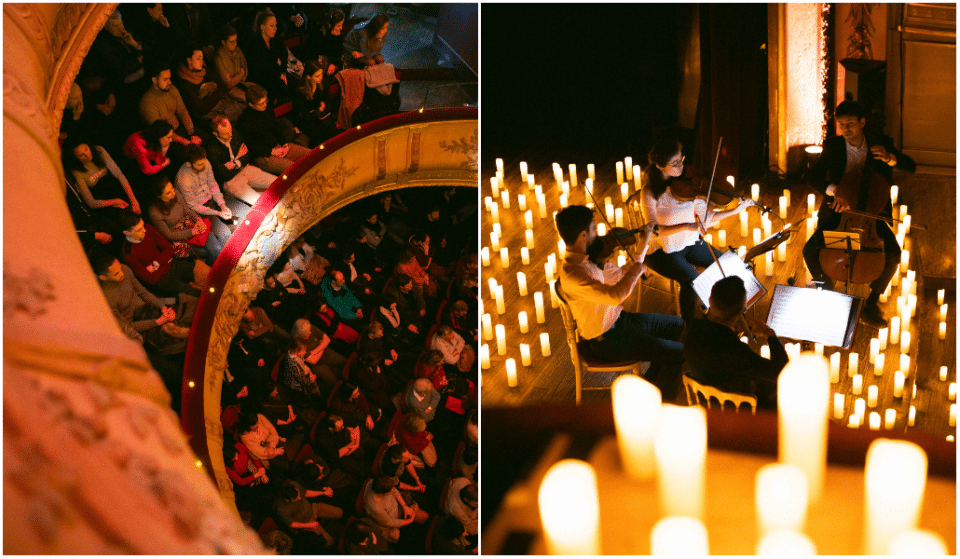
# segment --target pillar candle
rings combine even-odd
[[[482,322],[484,334],[484,339],[488,341],[493,339],[493,332],[491,316],[489,313],[484,313],[482,316]]]
[[[899,189],[897,185],[892,185],[890,188],[890,192],[891,202],[894,206],[897,204],[898,200]]]
[[[766,359],[770,359],[770,350],[769,346],[765,345],[760,347],[760,356]]]
[[[534,248],[534,235],[532,229],[526,229],[525,233],[526,243],[527,248],[531,250]]]
[[[502,233],[501,224],[499,223],[493,223],[492,226],[492,231],[496,233],[498,237],[502,237]]]
[[[948,372],[948,367],[946,366],[941,366],[939,372],[939,380],[942,381],[946,381]]]
[[[490,369],[490,361],[489,348],[488,344],[482,344],[479,351],[481,368],[484,369]]]
[[[518,318],[519,328],[521,333],[528,333],[529,329],[528,320],[526,311],[520,311],[518,314]]]
[[[848,420],[848,428],[858,428],[861,424],[862,418],[855,413],[851,414]]]
[[[543,357],[549,357],[551,354],[551,350],[549,338],[549,335],[546,331],[540,334],[541,349]]]
[[[521,211],[527,211],[526,196],[522,194],[521,195],[520,193],[517,197],[518,202],[518,206]]]
[[[811,193],[807,196],[808,214],[812,216],[815,210],[815,202],[816,198],[815,194]]]
[[[878,377],[882,376],[884,370],[885,362],[885,354],[879,354],[875,360],[874,369],[874,375]]]
[[[519,163],[520,174],[521,176],[521,182],[527,182],[528,168],[527,164],[524,160]]]
[[[559,197],[559,201],[560,205],[561,208],[565,208],[568,207],[568,198],[566,193],[562,193]]]
[[[751,197],[754,202],[759,201],[760,192],[760,188],[759,184],[755,183],[751,185]]]
[[[563,179],[562,175],[562,171],[558,163],[552,163],[552,169],[553,169],[556,186],[558,189],[562,189]]]
[[[525,274],[522,272],[517,272],[518,288],[519,294],[522,296],[526,296],[528,292],[527,290],[527,286]]]
[[[497,312],[502,315],[506,312],[505,308],[504,299],[504,295],[503,286],[499,285],[496,288],[495,296]]]
[[[513,388],[517,387],[517,379],[516,364],[514,358],[508,358],[506,361],[506,369],[507,381],[508,387]]]
[[[763,232],[764,239],[770,237],[772,233],[772,223],[770,219],[765,216],[761,216],[761,221]]]
[[[786,200],[787,207],[791,206],[792,201],[791,200],[791,192],[788,188],[783,190],[783,195]]]
[[[757,472],[755,479],[755,497],[757,524],[757,533],[760,537],[777,530],[803,531],[805,526],[808,501],[807,480],[802,470],[793,465],[773,463],[761,467]]]
[[[521,361],[523,366],[530,366],[532,361],[531,358],[530,348],[529,344],[520,344]]]
[[[909,234],[911,225],[912,217],[911,215],[907,214],[908,215],[904,215],[902,219],[904,224],[904,232],[905,234]]]
[[[522,264],[527,265],[531,264],[530,263],[529,250],[527,247],[521,247],[520,252],[521,252],[521,256]]]
[[[939,320],[942,322],[946,321],[948,312],[948,305],[946,304],[940,304],[939,311]]]
[[[605,205],[605,215],[608,222],[614,222],[614,206],[608,201]]]
[[[499,235],[495,232],[491,231],[490,233],[491,249],[494,251],[500,251],[499,239]]]
[[[848,376],[852,377],[858,373],[859,362],[859,353],[851,352],[848,357]]]
[[[501,266],[505,269],[509,267],[509,263],[508,248],[503,246],[500,250]]]
[[[854,401],[855,414],[861,417],[865,417],[866,401],[862,398],[856,398]]]
[[[748,220],[748,216],[747,212],[742,212],[738,215],[740,215],[740,229],[741,237],[745,238],[749,235]]]
[[[504,174],[505,173],[497,171],[496,176],[499,190],[504,188]],[[495,193],[494,193],[495,196],[499,194]]]
[[[723,228],[718,231],[718,241],[720,248],[726,248],[727,244],[726,237],[726,232]]]
[[[876,407],[878,402],[878,395],[879,389],[877,385],[872,385],[868,387],[868,392],[867,405],[872,408]]]
[[[761,232],[760,228],[754,228],[753,231],[753,244],[756,245],[760,243],[761,239]]]
[[[778,404],[779,412],[778,431],[779,461],[797,466],[805,473],[808,483],[810,502],[815,503],[819,501],[823,491],[826,457],[827,418],[830,388],[828,364],[824,358],[804,354],[787,364],[778,379]]]
[[[622,161],[616,161],[616,170],[617,184],[623,183],[624,178],[624,166]]]
[[[585,182],[585,190],[588,195],[588,197],[592,199],[593,187],[593,178],[588,178]],[[586,204],[590,207],[592,207],[592,202]]]
[[[859,395],[862,393],[863,381],[863,375],[857,374],[852,376],[852,386],[851,393],[855,395]]]
[[[886,327],[879,329],[878,334],[878,342],[880,351],[884,351],[886,350],[889,332],[889,329]]]
[[[814,354],[819,357],[823,357],[824,353],[824,345],[821,343],[815,343],[814,348]]]
[[[641,190],[642,186],[642,178],[641,180],[642,174],[641,169],[639,165],[633,165],[633,172],[634,190],[638,192]]]
[[[845,399],[845,395],[840,393],[834,393],[834,418],[838,419],[842,419],[844,415]]]
[[[524,217],[525,223],[527,229],[532,229],[533,227],[533,215],[532,210],[529,210],[524,213]]]
[[[604,223],[600,223],[598,224],[597,225],[597,235],[603,237],[606,233],[606,224]]]
[[[497,171],[502,172],[503,172],[504,169],[503,164],[503,159],[501,158],[496,158],[495,162]]]
[[[915,406],[911,405],[908,412],[908,427],[915,427],[916,414],[916,410]]]
[[[499,192],[499,188],[497,178],[496,176],[490,178],[490,183],[491,191],[493,196],[498,196]],[[488,209],[488,204],[487,207]]]
[[[598,499],[596,473],[588,463],[573,459],[566,459],[558,462],[549,469],[543,479],[538,492],[539,509],[547,551],[551,555],[597,555],[601,553],[599,525],[599,503]]]
[[[910,331],[901,332],[900,349],[901,353],[908,354],[910,350],[911,336]]]
[[[498,347],[498,354],[502,356],[502,355],[506,355],[505,328],[505,326],[501,324],[497,324],[495,328]]]
[[[879,353],[879,340],[876,338],[872,338],[870,341],[870,352],[869,357],[870,363],[875,363],[876,358]]]
[[[660,414],[662,400],[660,391],[657,387],[640,377],[632,375],[620,375],[612,384],[612,393],[613,411],[622,466],[627,473],[636,479],[652,479],[656,472],[656,459],[654,453],[653,440]]]
[[[626,156],[624,160],[625,174],[625,178],[627,182],[633,180],[633,161],[631,156]]]
[[[779,199],[779,217],[785,220],[787,217],[787,200],[785,196],[781,196]]]
[[[629,196],[629,188],[628,183],[624,182],[625,183],[622,183],[620,188],[621,192],[622,203],[623,201],[625,204]]]
[[[491,299],[496,299],[496,291],[497,283],[496,279],[491,277],[492,278],[488,278],[488,285]]]
[[[901,252],[900,271],[904,274],[909,266],[909,250],[903,249]]]
[[[891,344],[900,344],[901,319],[897,316],[893,316],[890,321],[890,333],[889,335]]]
[[[940,289],[937,293],[937,304],[940,305],[944,305],[945,291],[944,289]]]
[[[772,277],[774,270],[773,254],[774,253],[770,252],[765,253],[766,269],[766,277]]]
[[[653,527],[650,534],[651,550],[651,555],[701,556],[705,556],[709,554],[708,535],[705,525],[699,519],[683,516],[669,516],[658,521]]]
[[[490,266],[490,251],[489,247],[483,247],[481,250],[481,260],[483,266]]]
[[[509,191],[504,189],[501,193],[501,198],[503,205],[504,209],[509,209],[510,207],[509,195]]]
[[[554,265],[549,261],[544,263],[545,274],[545,278],[547,282],[554,279]]]
[[[951,428],[956,426],[956,404],[951,404],[950,408],[948,424]]]
[[[891,278],[891,286],[896,287],[900,285],[900,280],[899,267],[896,267],[893,275]]]
[[[881,423],[881,418],[879,413],[875,412],[871,412],[869,415],[869,426],[870,430],[876,431],[880,429]]]
[[[499,210],[497,202],[491,202],[490,207],[491,211],[491,215],[493,222],[499,223]]]
[[[660,417],[653,441],[657,467],[657,484],[661,516],[686,516],[698,519],[704,519],[705,465],[707,435],[705,409],[699,406],[686,407],[670,405],[663,405],[660,411]]]
[[[563,181],[562,184],[561,188],[562,190],[562,194],[566,195],[569,199],[570,191],[570,185],[569,181]]]
[[[839,382],[840,364],[840,353],[837,352],[832,354],[829,359],[830,365],[830,382],[835,383]]]
[[[547,216],[547,212],[545,199],[545,195],[541,194],[537,196],[539,211],[539,217],[544,220]]]
[[[556,284],[557,280],[553,279],[548,282],[549,290],[551,298],[551,308],[559,308],[559,298],[556,292]]]
[[[543,300],[543,293],[539,291],[534,293],[534,298],[537,321],[537,323],[542,324],[545,322],[545,314]]]
[[[896,413],[895,409],[891,408],[887,408],[885,411],[884,424],[884,429],[890,430],[894,428],[896,421]]]
[[[735,187],[735,179],[732,175],[728,175],[726,178],[727,182],[732,186],[730,187]]]
[[[890,540],[900,531],[917,527],[925,488],[928,463],[926,453],[918,446],[911,442],[878,438],[869,447],[866,459],[865,476],[863,554],[878,555],[887,553]]]
[[[912,317],[916,317],[917,299],[915,292],[914,294],[916,282],[911,282],[911,293],[907,296],[906,305],[909,305],[910,309],[909,315]]]
[[[810,239],[815,230],[815,225],[812,217],[808,217],[805,221],[806,240]]]
[[[940,322],[939,325],[939,339],[941,340],[945,340],[946,338],[946,330],[947,326],[946,322]]]
[[[913,556],[942,556],[947,555],[947,546],[943,539],[937,534],[929,530],[917,529],[902,530],[891,538],[888,550],[888,555]]]
[[[894,377],[894,387],[893,394],[895,398],[902,398],[903,394],[904,382],[905,382],[904,373],[900,371],[896,371]]]
[[[904,372],[905,376],[909,376],[911,370],[910,367],[910,356],[906,354],[900,354],[900,365],[899,370]]]
[[[742,260],[744,259],[746,254],[747,248],[746,246],[740,246],[737,250],[737,254],[740,259]]]
[[[561,238],[558,242],[558,251],[560,260],[565,260],[566,248],[565,242]]]
[[[623,209],[621,208],[616,208],[614,213],[615,217],[614,223],[616,227],[623,227],[624,222]]]
[[[786,261],[786,251],[787,243],[783,242],[777,248],[778,262],[782,263]]]
[[[886,303],[890,294],[891,289],[891,285],[889,283],[886,288],[881,294],[879,298],[879,302],[882,303]]]
[[[570,184],[573,187],[577,187],[578,185],[577,173],[575,164],[571,163],[568,168],[569,168]]]
[[[956,398],[956,383],[954,382],[948,386],[948,399],[953,402]]]

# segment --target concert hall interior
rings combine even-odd
[[[762,511],[753,484],[758,468],[778,460],[801,468],[805,495],[791,550],[812,544],[819,554],[887,553],[893,532],[918,526],[939,535],[944,552],[955,554],[956,294],[955,4],[809,4],[484,5],[481,185],[481,393],[485,479],[481,517],[484,553],[657,553],[653,524],[672,513],[704,521],[680,531],[682,553],[753,554],[767,529],[766,514],[786,515],[787,497]],[[689,292],[682,335],[677,332],[685,284],[661,275],[678,273],[663,262],[676,253],[676,212],[691,205],[674,179],[667,194],[645,193],[682,168],[692,176],[697,220],[703,216],[702,196],[721,189],[734,194],[710,207],[729,216],[706,229],[705,240],[736,264],[747,255],[745,277],[763,287],[744,314],[757,335],[776,325],[787,350],[777,384],[748,379],[725,392],[709,386],[709,373],[643,348],[650,341],[623,334],[626,313],[662,313],[672,343],[692,339],[702,351],[726,317],[689,309]],[[892,439],[894,462],[904,467],[915,450],[925,457],[922,512],[882,528],[875,511],[892,514],[894,505],[877,505],[911,476],[899,473],[885,490],[871,485],[881,452]],[[570,251],[593,240],[582,221],[564,245],[554,218],[566,206],[591,205],[599,236],[615,226],[636,233],[619,246],[608,236],[621,276]],[[658,222],[640,277],[624,300],[622,286],[632,280],[631,258],[641,256],[649,213],[640,208],[646,199]],[[841,262],[828,267],[814,231],[835,229],[841,220]],[[834,290],[816,290],[804,253],[831,278]],[[788,428],[798,422],[798,407],[812,406],[814,419],[800,421],[814,432],[812,442]],[[749,349],[775,362],[784,349],[761,336]],[[693,385],[746,403],[706,404]],[[559,472],[561,458],[587,461],[589,472]],[[891,224],[886,246],[873,228],[882,219]],[[692,277],[712,263],[709,251],[704,248]],[[855,273],[871,257],[879,263],[871,274]],[[725,362],[695,354],[701,369]],[[679,408],[696,427],[671,432],[681,422]],[[872,216],[831,212],[834,203]],[[621,351],[617,367],[602,352]],[[888,288],[871,289],[888,276],[895,269]],[[852,279],[843,266],[854,260]],[[610,287],[595,287],[604,274]],[[648,382],[634,383],[638,369]]]

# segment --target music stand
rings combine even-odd
[[[714,284],[722,279],[725,273],[727,277],[734,275],[739,276],[743,280],[746,291],[747,305],[747,310],[767,293],[762,283],[757,279],[753,273],[731,248],[728,251],[720,255],[717,259],[722,267],[723,274],[715,262],[705,269],[692,283],[694,290],[707,309],[709,309],[709,299]]]
[[[832,291],[783,285],[775,285],[766,321],[767,325],[781,337],[803,340],[846,349],[850,348],[860,312],[863,304],[862,298]]]
[[[825,245],[823,248],[832,249],[848,251],[847,250],[857,251],[861,250],[859,233],[851,232],[823,231]],[[847,239],[850,239],[850,245],[847,244]]]

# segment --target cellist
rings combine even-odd
[[[819,254],[825,243],[823,232],[836,229],[840,222],[842,212],[856,205],[857,201],[835,196],[838,185],[846,173],[864,169],[866,161],[870,160],[870,169],[891,183],[893,167],[912,173],[917,169],[914,161],[894,147],[892,138],[880,133],[865,133],[865,111],[859,103],[848,99],[836,106],[835,119],[839,135],[827,139],[823,144],[823,152],[808,174],[808,184],[824,196],[818,215],[818,228],[806,244],[803,251],[804,259],[814,281],[824,283],[824,288],[833,290],[834,281],[825,275],[819,260]],[[884,220],[876,220],[876,231],[883,241],[885,262],[881,276],[870,284],[870,293],[861,312],[861,319],[870,326],[881,328],[887,323],[878,305],[879,297],[886,289],[900,261],[901,248],[894,233]],[[889,196],[880,215],[892,218],[892,207]]]

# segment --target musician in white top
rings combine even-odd
[[[681,315],[686,322],[695,318],[696,298],[692,283],[699,273],[693,266],[706,267],[713,263],[710,248],[702,238],[703,231],[697,221],[697,215],[703,221],[706,202],[704,198],[680,199],[671,188],[671,181],[683,174],[682,144],[674,140],[659,140],[648,153],[649,167],[645,170],[644,185],[641,193],[643,217],[647,223],[657,225],[661,243],[664,247],[647,256],[646,265],[661,275],[677,281],[680,285],[680,303]],[[703,227],[708,228],[726,218],[742,212],[754,202],[743,199],[735,208],[727,211],[707,211]]]

